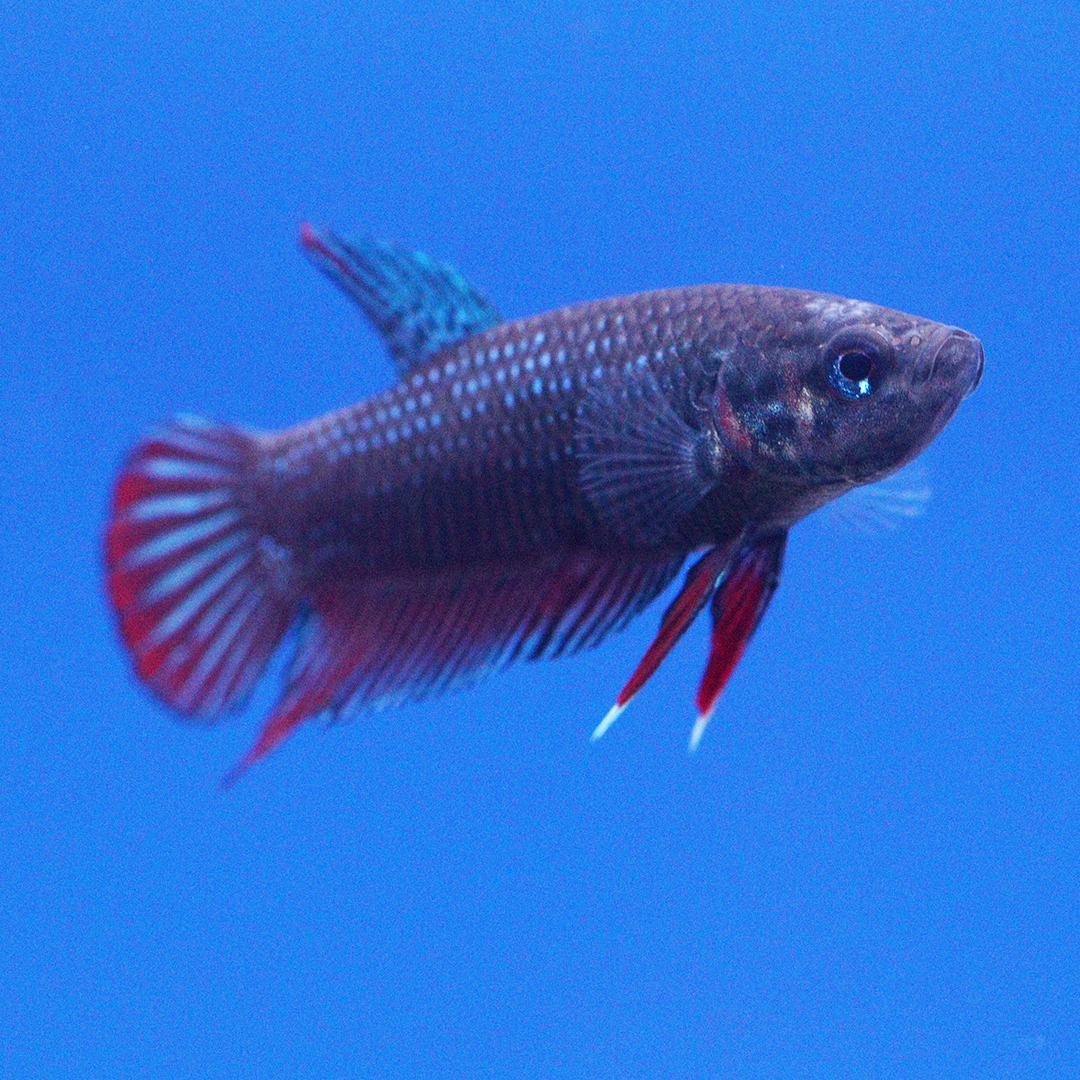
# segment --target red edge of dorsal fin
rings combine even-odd
[[[357,283],[357,277],[345,260],[332,249],[309,222],[305,221],[300,224],[298,232],[298,240],[301,247],[317,265],[321,262],[334,267],[338,274],[350,281]]]

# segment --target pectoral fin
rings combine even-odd
[[[581,403],[575,425],[575,456],[580,465],[580,485],[591,507],[619,538],[632,544],[659,544],[715,485],[719,445],[713,432],[693,427],[673,405],[669,395],[649,373],[614,378],[589,388]]]

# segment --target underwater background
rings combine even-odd
[[[93,4],[6,5],[0,40],[0,1076],[19,1077],[1063,1077],[1080,1075],[1080,11],[1071,3],[476,2]],[[179,725],[133,681],[102,593],[100,539],[113,477],[124,454],[153,422],[183,410],[259,428],[282,427],[376,392],[393,379],[381,342],[296,250],[303,220],[395,240],[455,264],[508,318],[637,289],[715,281],[790,285],[862,298],[963,327],[983,340],[983,384],[921,460],[934,496],[922,518],[865,533],[824,512],[793,530],[780,589],[694,756],[686,748],[709,628],[702,619],[600,744],[587,740],[654,634],[663,601],[595,652],[553,664],[521,665],[470,690],[328,730],[311,724],[224,795],[216,783],[249,744],[277,689],[268,680],[240,718],[209,731]]]

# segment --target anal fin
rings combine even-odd
[[[591,647],[628,622],[667,586],[685,557],[662,551],[599,553],[584,550],[558,553],[512,565],[480,566],[450,572],[379,579],[343,580],[313,597],[286,675],[285,687],[256,742],[222,782],[229,786],[305,721],[313,718],[348,719],[362,709],[415,700],[475,681],[517,659],[531,660],[568,654]]]

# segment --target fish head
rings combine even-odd
[[[977,338],[963,330],[874,305],[830,296],[778,290],[773,310],[722,360],[714,402],[716,430],[725,449],[746,469],[780,487],[807,493],[799,515],[855,486],[878,481],[909,462],[932,441],[979,382],[983,368],[983,349]]]

